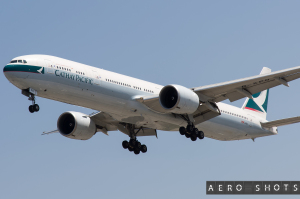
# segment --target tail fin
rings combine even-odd
[[[243,110],[248,111],[253,115],[254,115],[261,118],[266,119],[267,113],[267,109],[269,93],[269,89],[263,91],[252,95],[253,97],[253,99],[251,99],[247,98],[243,106],[242,107]],[[271,72],[271,69],[264,67],[261,72],[260,74],[266,74]]]

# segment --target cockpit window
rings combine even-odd
[[[23,60],[23,63],[27,63],[27,61],[25,60]]]
[[[13,60],[9,63],[17,63],[17,60]]]
[[[22,63],[23,61],[22,60],[18,60],[18,63]]]

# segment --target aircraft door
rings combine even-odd
[[[92,70],[93,84],[96,86],[100,86],[101,84],[101,75],[100,75],[98,70],[94,69]]]
[[[44,62],[45,60],[45,68],[48,74],[54,74],[54,66],[50,60],[46,60],[45,58]]]

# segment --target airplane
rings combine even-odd
[[[157,130],[168,131],[176,131],[193,141],[206,137],[218,140],[228,141],[232,140],[255,139],[260,137],[278,134],[277,127],[289,124],[300,122],[300,117],[289,118],[272,121],[266,121],[269,89],[279,85],[289,86],[288,82],[300,78],[300,66],[273,72],[268,68],[264,67],[259,75],[210,85],[190,88],[174,84],[164,86],[68,60],[48,55],[26,55],[14,58],[3,69],[4,74],[11,83],[20,89],[22,94],[28,97],[32,104],[28,107],[31,113],[38,112],[40,108],[36,101],[36,96],[92,109],[98,111],[89,115],[83,113],[71,111],[62,113],[57,120],[57,130],[42,133],[44,135],[58,132],[65,137],[78,140],[88,140],[99,131],[107,135],[109,131],[119,131],[129,136],[129,141],[123,140],[122,147],[136,154],[147,152],[147,146],[136,139],[140,136],[157,136]],[[242,108],[220,102],[228,99],[231,102],[247,97]]]

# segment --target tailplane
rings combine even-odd
[[[267,109],[269,93],[269,89],[263,91],[252,95],[253,99],[251,99],[247,98],[243,106],[242,107],[243,110],[248,111],[253,115],[254,115],[261,118],[266,119],[267,113]],[[271,72],[271,69],[264,67],[261,72],[260,74],[266,74]]]

